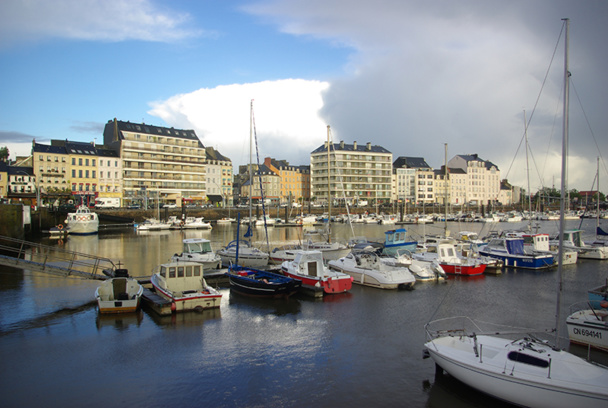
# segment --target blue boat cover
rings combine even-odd
[[[599,235],[604,236],[608,236],[608,232],[604,231],[599,225],[597,228],[596,234]]]
[[[524,240],[522,239],[510,239],[506,241],[507,250],[509,254],[514,255],[524,255]]]

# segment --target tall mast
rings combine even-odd
[[[444,164],[445,162],[444,169],[444,184],[445,188],[444,195],[444,205],[445,209],[444,222],[444,235],[446,239],[448,237],[447,226],[448,204],[449,200],[448,193],[448,176],[447,157],[447,153],[448,145],[446,142],[444,145],[445,153]]]
[[[527,180],[528,198],[529,196],[528,202],[530,222],[528,226],[530,230],[531,228],[532,219],[531,208],[531,195],[530,184],[529,167],[528,148],[529,150],[528,139],[527,130],[528,128],[525,109],[524,111],[525,142],[526,148],[526,164],[527,176]]]
[[[332,205],[331,202],[331,192],[330,177],[331,171],[330,148],[331,144],[330,137],[330,127],[331,126],[327,125],[327,172],[328,182],[327,190],[328,212],[328,242],[331,243],[331,231],[329,230],[329,226],[331,222]]]
[[[252,187],[253,183],[252,170],[252,160],[253,138],[253,98],[250,103],[250,153],[249,162],[250,160],[249,167],[249,223],[251,226],[252,216],[252,191],[253,191]]]
[[[564,215],[565,207],[565,189],[567,185],[566,176],[567,172],[568,136],[569,120],[568,116],[569,112],[569,77],[570,75],[568,62],[569,42],[569,19],[563,19],[565,26],[565,43],[564,66],[564,91],[563,114],[562,163],[561,176],[560,219],[559,226],[558,263],[558,279],[556,317],[556,334],[555,345],[559,347],[559,331],[561,316],[560,312],[562,285],[562,274],[563,246],[565,223]]]

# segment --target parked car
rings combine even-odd
[[[169,204],[164,204],[162,208],[177,208],[177,205],[176,204],[168,203]]]

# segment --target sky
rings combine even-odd
[[[570,18],[569,68],[571,72],[567,187],[583,191],[597,188],[597,161],[600,157],[600,190],[608,194],[608,114],[608,91],[607,2],[603,0],[457,0],[378,0],[370,3],[341,0],[171,0],[1,0],[0,5],[0,145],[8,147],[12,157],[30,155],[32,139],[44,144],[56,139],[103,143],[103,127],[111,119],[195,130],[204,146],[212,146],[232,160],[235,169],[249,162],[250,106],[253,110],[260,162],[267,156],[296,165],[309,165],[311,152],[326,141],[329,125],[332,142],[371,143],[391,151],[394,159],[400,156],[423,157],[432,168],[444,165],[446,143],[449,159],[458,154],[474,154],[497,165],[504,179],[533,192],[543,187],[560,188],[561,170],[564,58],[563,18]]]

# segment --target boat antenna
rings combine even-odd
[[[331,186],[330,182],[331,174],[331,170],[330,147],[330,125],[327,125],[327,172],[328,188],[327,192],[328,210],[328,238],[327,236],[328,243],[331,243],[331,215],[332,211],[331,202]]]
[[[570,75],[568,63],[569,39],[569,18],[563,19],[565,28],[565,43],[564,66],[564,91],[563,114],[562,158],[560,208],[559,233],[558,256],[558,279],[557,294],[556,317],[556,333],[555,346],[559,347],[559,335],[560,319],[561,315],[560,311],[562,287],[562,274],[564,234],[565,224],[565,189],[567,184],[566,177],[567,171],[566,171],[568,147],[568,136],[569,120],[568,116],[569,110],[569,79]]]

